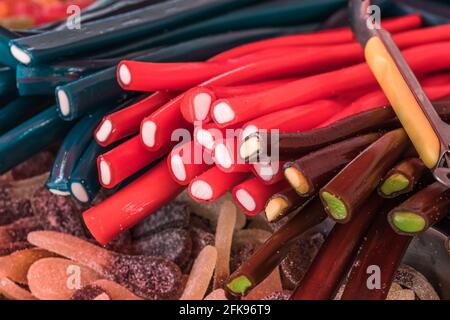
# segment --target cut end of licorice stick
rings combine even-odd
[[[88,203],[90,200],[90,198],[85,188],[81,183],[77,182],[73,182],[70,187],[72,195],[79,201],[83,203]]]
[[[203,200],[204,201],[208,201],[212,199],[213,197],[213,190],[210,184],[205,181],[201,180],[195,180],[197,181],[193,181],[189,187],[189,192],[191,196],[195,199]]]
[[[253,287],[252,283],[246,276],[242,275],[233,279],[226,285],[227,289],[233,293],[233,294],[241,296],[245,296],[249,290]]]
[[[10,50],[11,53],[15,59],[21,63],[26,65],[30,64],[31,60],[32,60],[30,55],[25,51],[15,45],[11,45]]]
[[[253,212],[256,208],[256,203],[252,195],[249,193],[244,189],[239,189],[235,191],[235,196],[240,205],[248,212]]]
[[[245,139],[253,134],[258,132],[260,130],[254,125],[248,125],[244,127],[242,133],[241,140],[245,140]]]
[[[261,144],[260,139],[256,134],[255,136],[251,136],[248,138],[243,142],[241,144],[239,148],[239,156],[243,159],[247,159],[258,153],[261,147]]]
[[[212,246],[207,246],[201,250],[194,263],[183,293],[180,300],[199,300],[203,299],[208,288],[210,282],[212,278],[217,261],[217,249]]]
[[[95,136],[96,141],[100,143],[104,143],[110,136],[112,132],[112,122],[109,120],[103,120],[96,131]]]
[[[200,128],[195,130],[195,138],[196,142],[200,144],[200,145],[209,150],[212,150],[214,147],[214,142],[215,144],[214,136],[206,129]]]
[[[235,113],[231,105],[224,100],[218,100],[213,106],[212,112],[214,120],[218,125],[223,125],[234,120],[235,118]]]
[[[141,134],[142,140],[145,146],[152,148],[155,146],[156,138],[157,125],[153,121],[149,120],[147,120],[143,122],[141,129]]]
[[[283,215],[285,211],[289,206],[289,205],[285,199],[279,197],[277,198],[273,198],[269,200],[265,208],[265,213],[266,217],[269,222],[278,221],[279,217]]]
[[[410,212],[394,212],[391,217],[393,225],[400,231],[404,233],[414,234],[423,231],[426,227],[426,223],[425,219],[421,216],[417,214]]]
[[[211,90],[210,90],[206,88],[201,88],[200,91],[196,92],[193,96],[192,101],[195,119],[197,121],[206,121],[209,115],[211,107],[212,102],[215,100],[215,97]]]
[[[57,98],[58,106],[60,111],[63,116],[67,116],[69,115],[71,110],[70,106],[70,102],[68,96],[64,90],[60,89],[58,89],[57,92]]]
[[[297,168],[293,167],[289,167],[284,170],[285,177],[291,185],[296,191],[299,195],[303,195],[307,194],[310,190],[310,186],[308,181],[306,178]]]
[[[233,159],[233,156],[231,155],[229,150],[225,142],[222,143],[217,143],[214,148],[214,159],[219,166],[225,169],[230,169],[236,159]]]
[[[380,190],[383,195],[388,196],[401,192],[409,188],[410,182],[408,178],[402,174],[400,173],[395,173],[384,180],[384,181],[380,187]]]
[[[119,84],[124,87],[125,87],[129,86],[132,80],[132,78],[130,70],[126,64],[122,62],[121,62],[118,67],[117,75],[119,82]]]
[[[334,195],[330,193],[325,191],[326,192],[321,192],[321,197],[326,209],[330,214],[336,221],[343,221],[347,218],[348,214],[347,209],[345,203]]]
[[[181,156],[177,154],[171,154],[169,157],[169,166],[171,170],[172,173],[177,181],[178,182],[182,183],[186,182],[187,176],[187,175],[185,167],[183,160]]]
[[[101,182],[103,186],[107,186],[111,184],[112,178],[110,165],[104,160],[100,157],[99,159],[99,163],[98,167],[99,173],[100,182]]]

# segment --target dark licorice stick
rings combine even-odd
[[[448,24],[450,21],[450,10],[448,6],[444,3],[440,3],[435,1],[427,1],[426,4],[420,1],[414,0],[406,0],[402,1],[396,1],[395,6],[403,13],[411,13],[420,14],[422,18],[426,24],[433,25]]]
[[[269,222],[275,222],[286,216],[289,213],[299,208],[309,200],[305,197],[300,197],[297,193],[293,188],[289,188],[281,192],[274,194],[267,202],[264,212],[266,217]]]
[[[96,240],[100,243],[105,245],[121,233],[135,225],[143,219],[156,211],[164,205],[176,197],[184,188],[174,181],[170,176],[166,162],[164,160],[140,177],[98,205],[88,210],[83,213],[83,219],[87,227]]]
[[[331,300],[337,292],[352,262],[352,260],[370,225],[378,213],[384,200],[374,194],[358,211],[354,218],[346,225],[336,224],[328,236],[325,242],[320,249],[312,264],[291,297],[291,300]]]
[[[16,126],[40,112],[42,111],[54,103],[52,98],[46,97],[41,97],[32,96],[28,97],[19,97],[6,105],[0,109],[0,135],[12,129]]]
[[[123,47],[112,50],[108,52],[106,57],[113,55],[118,56],[128,52],[146,49],[152,47],[175,43],[201,37],[206,34],[210,35],[259,28],[287,26],[296,26],[285,30],[284,34],[291,34],[312,31],[317,29],[317,24],[311,24],[305,25],[305,23],[319,20],[332,10],[336,5],[334,0],[328,1],[299,1],[270,2],[238,10],[228,13],[174,30],[155,37],[145,39],[135,42]]]
[[[89,203],[94,199],[101,187],[98,177],[98,173],[96,165],[96,160],[99,155],[108,149],[98,145],[95,141],[91,141],[89,145],[79,159],[74,169],[69,178],[69,187],[71,195],[80,202],[85,203]]]
[[[331,218],[340,223],[346,223],[351,220],[353,215],[356,211],[367,199],[376,188],[386,173],[398,160],[409,144],[409,140],[403,129],[396,129],[385,134],[366,149],[320,190],[320,196],[327,212]]]
[[[93,73],[111,66],[118,62],[120,59],[109,59],[105,60],[70,60],[51,64],[32,66],[28,66],[20,64],[17,67],[16,73],[18,89],[21,95],[33,95],[54,94],[56,87],[79,79]]]
[[[400,162],[391,169],[386,175],[383,180],[378,187],[378,191],[379,195],[385,198],[393,198],[405,193],[407,193],[413,190],[425,172],[426,168],[422,161],[417,158],[410,158]]]
[[[365,240],[361,246],[355,260],[359,263],[355,263],[352,268],[342,296],[341,300],[382,300],[386,299],[392,283],[394,275],[413,237],[399,235],[394,232],[387,221],[385,214],[380,214],[375,220],[369,230]]]
[[[15,78],[15,70],[9,67],[4,66],[0,66],[0,95],[5,95],[10,94],[16,91]]]
[[[63,137],[72,125],[72,123],[61,120],[56,111],[56,106],[53,106],[38,114],[0,137],[0,173],[4,173],[16,165],[24,161],[34,154],[49,146]]]
[[[345,140],[331,145],[302,157],[292,162],[285,163],[284,172],[286,178],[297,192],[300,196],[307,197],[314,195],[340,170],[351,161],[362,151],[382,136],[378,133],[370,133]]]
[[[246,138],[247,141],[252,139],[256,149],[243,155],[247,159],[251,159],[266,155],[271,157],[273,148],[279,152],[280,159],[287,160],[303,155],[315,150],[358,134],[362,134],[382,129],[387,130],[401,126],[396,117],[394,112],[390,106],[384,106],[359,113],[337,121],[329,126],[299,133],[284,133],[277,135],[266,135],[255,133]],[[450,121],[450,102],[446,101],[433,103],[441,118],[445,121]],[[273,147],[272,142],[277,142]]]
[[[164,31],[165,30],[175,28],[194,21],[202,17],[215,15],[224,12],[255,2],[254,0],[220,0],[212,2],[207,0],[184,1],[180,0],[170,0],[151,6],[95,22],[82,24],[81,29],[71,30],[67,29],[47,32],[33,36],[14,40],[10,42],[12,55],[23,64],[36,64],[71,55],[79,55],[111,45],[118,44],[126,40],[130,40]]]
[[[109,103],[118,99],[125,93],[117,82],[116,75],[116,68],[112,67],[59,87],[56,88],[57,96],[61,94],[61,98],[57,100],[60,107],[63,100],[69,111],[64,117],[66,119],[73,119],[80,116],[89,110],[95,109],[99,105],[105,103]],[[240,44],[280,34],[280,29],[262,29],[260,30],[251,30],[201,38],[166,47],[159,49],[155,49],[146,54],[141,55],[135,58],[141,61],[151,61],[155,62],[162,61],[191,61],[207,59],[217,53]]]
[[[435,182],[412,196],[404,202],[389,212],[388,218],[390,225],[398,234],[405,235],[414,235],[423,232],[448,215],[450,211],[450,189],[438,182]]]
[[[252,289],[264,280],[273,270],[278,265],[279,265],[288,252],[291,244],[307,230],[325,220],[326,216],[319,199],[317,198],[310,202],[299,212],[270,237],[264,244],[231,275],[225,286],[225,290],[233,296],[245,296]]]
[[[17,33],[9,30],[1,26],[0,27],[0,63],[8,66],[12,68],[15,68],[17,64],[17,60],[13,57],[10,51],[9,45],[9,41],[20,37],[20,34]]]
[[[85,116],[76,123],[64,140],[58,152],[51,171],[50,176],[46,183],[46,187],[53,193],[61,195],[69,195],[70,191],[69,178],[76,165],[78,160],[85,150],[89,143],[93,140],[92,136],[96,127],[106,112],[105,107],[93,114]]]

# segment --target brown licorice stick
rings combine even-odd
[[[408,146],[410,140],[402,128],[388,132],[361,153],[320,190],[319,194],[327,212],[331,218],[340,223],[346,223],[351,220],[354,212],[367,200],[370,195],[376,188],[385,174],[398,160]]]
[[[279,160],[290,160],[326,146],[358,134],[373,132],[377,130],[387,130],[397,128],[401,126],[393,110],[390,106],[384,106],[355,114],[351,116],[337,121],[329,126],[298,133],[267,134],[258,132],[252,134],[243,141],[240,146],[239,154],[242,159],[251,160],[261,158],[279,156]],[[450,122],[450,101],[442,101],[433,104],[441,117],[445,122]]]
[[[388,198],[394,198],[402,194],[408,193],[413,190],[419,181],[426,171],[426,168],[424,164],[420,159],[416,158],[409,158],[402,161],[393,167],[385,176],[383,180],[378,187],[378,192],[381,197]]]
[[[275,194],[267,201],[264,212],[266,217],[269,222],[275,222],[286,216],[288,214],[299,208],[307,202],[308,198],[304,197],[300,197],[297,193],[292,187]]]
[[[396,233],[403,235],[413,235],[424,232],[433,225],[448,215],[450,211],[450,189],[438,182],[435,182],[415,194],[391,211],[388,216],[389,223]]]
[[[353,219],[347,224],[336,224],[328,236],[325,242],[320,249],[312,264],[291,297],[291,300],[328,300],[333,299],[338,290],[353,260],[352,260],[362,240],[382,205],[384,200],[374,193],[358,211]]]
[[[374,142],[381,137],[381,133],[372,133],[347,139],[318,150],[300,158],[292,162],[288,162],[284,167],[284,174],[286,178],[299,195],[303,197],[308,197],[315,194],[334,176],[346,165],[354,159],[362,151]]]
[[[326,214],[318,198],[313,199],[298,213],[273,234],[263,245],[232,274],[225,285],[225,290],[231,295],[236,297],[247,296],[248,292],[264,280],[281,262],[287,254],[292,243],[309,229],[326,219]]]
[[[174,298],[180,293],[181,272],[178,266],[172,262],[158,257],[136,256],[125,255],[109,251],[105,249],[73,236],[61,233],[48,231],[35,231],[28,234],[28,241],[34,245],[68,258],[88,267],[106,278],[117,282],[141,297],[149,299],[169,299]]]
[[[376,218],[369,230],[366,239],[360,248],[355,260],[356,262],[352,268],[342,296],[341,300],[382,300],[386,299],[396,271],[413,237],[400,235],[394,232],[390,226],[386,218],[386,214],[379,214]]]

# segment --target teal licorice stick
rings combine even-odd
[[[71,122],[64,121],[57,115],[56,106],[52,106],[6,133],[0,136],[0,175],[26,160],[30,157],[61,139],[72,126]]]
[[[18,33],[10,31],[5,28],[1,26],[0,27],[0,63],[10,67],[15,68],[17,64],[17,60],[13,57],[10,51],[9,44],[10,40],[15,39],[21,37]]]
[[[66,120],[73,120],[94,109],[103,104],[113,103],[125,93],[118,84],[116,77],[116,68],[115,66],[70,83],[56,88],[56,92],[58,107],[61,117]],[[210,36],[192,40],[171,46],[153,50],[136,58],[136,60],[143,61],[159,62],[182,61],[197,61],[206,59],[216,54],[233,47],[246,43],[278,35],[285,32],[286,28],[271,28],[269,29],[260,29],[229,33],[214,36]]]
[[[41,97],[30,96],[28,97],[19,97],[6,105],[0,109],[0,135],[12,129],[21,123],[25,121],[55,103],[54,102],[53,99],[45,96]]]
[[[16,59],[24,64],[36,64],[68,56],[78,56],[104,48],[110,45],[117,45],[126,41],[130,41],[144,37],[148,37],[167,30],[172,29],[219,14],[256,2],[258,0],[192,0],[188,1],[182,0],[170,0],[137,10],[93,22],[81,24],[81,29],[49,31],[38,35],[17,39],[10,42],[11,51]]]
[[[119,59],[108,59],[106,60],[87,60],[65,61],[52,64],[32,66],[28,66],[20,64],[18,65],[16,70],[17,86],[20,95],[54,95],[56,87],[79,79],[82,77],[104,69],[113,65],[119,61]]]
[[[97,163],[97,157],[108,149],[102,147],[92,140],[77,162],[76,166],[69,179],[70,188],[70,192],[74,198],[83,203],[88,203],[92,201],[97,194],[101,187],[98,176]]]
[[[272,1],[242,9],[203,21],[151,38],[144,39],[105,53],[98,56],[106,58],[126,54],[132,51],[141,50],[157,46],[171,44],[203,36],[206,34],[210,35],[233,31],[240,31],[249,29],[286,26],[297,26],[323,20],[339,8],[345,6],[346,1],[342,0],[311,0],[301,1],[295,0],[293,1]],[[298,32],[305,31],[311,31],[311,27],[306,25],[304,30],[298,30]]]
[[[0,66],[0,96],[7,95],[14,93],[16,90],[16,83],[15,70],[10,67],[6,66]]]
[[[46,186],[52,193],[60,195],[69,195],[70,193],[69,178],[84,151],[93,139],[93,134],[97,126],[106,112],[107,108],[103,108],[92,114],[87,115],[80,119],[73,127],[65,138],[58,152],[51,171],[50,176],[46,184]]]

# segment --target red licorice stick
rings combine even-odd
[[[285,55],[298,50],[298,48],[292,47],[283,47],[281,48],[275,48],[253,53],[233,59],[202,62],[159,63],[143,62],[128,60],[124,60],[120,62],[117,68],[117,77],[119,84],[124,90],[149,92],[161,90],[170,90],[177,91],[186,90],[193,86],[197,85],[217,75],[253,62]],[[321,50],[319,47],[308,48],[313,52],[317,52]]]
[[[275,184],[271,185],[267,185],[261,182],[259,178],[253,177],[240,184],[233,188],[232,193],[233,198],[236,203],[241,209],[244,213],[250,216],[253,216],[263,211],[268,200],[275,194],[289,187],[288,181],[281,181]]]
[[[185,132],[186,130],[191,128],[191,124],[186,122],[181,115],[180,108],[181,95],[180,95],[170,101],[149,116],[143,119],[141,125],[141,138],[143,143],[149,151],[155,151],[157,150],[169,142],[177,129]]]
[[[98,144],[102,146],[107,146],[129,136],[138,133],[142,119],[150,114],[167,102],[174,96],[174,94],[166,91],[159,91],[123,109],[105,116],[95,131],[94,137]]]
[[[104,246],[121,233],[132,227],[143,219],[156,211],[165,204],[173,199],[182,191],[183,187],[171,179],[167,166],[166,161],[163,161],[148,172],[98,205],[84,212],[83,217],[84,222],[87,227],[96,240]]]
[[[239,143],[237,138],[229,138],[215,143],[213,150],[212,156],[215,163],[218,168],[224,172],[228,173],[239,172],[251,172],[252,165],[249,164],[239,158],[238,153],[238,147]]]
[[[213,120],[221,127],[225,127],[229,125],[251,119],[272,112],[319,99],[323,99],[334,95],[338,95],[354,89],[359,89],[373,85],[376,81],[366,63],[360,64],[338,70],[303,78],[264,92],[238,97],[218,100],[214,103],[211,111]],[[450,59],[444,58],[450,54],[450,42],[441,42],[416,47],[408,49],[403,52],[405,58],[414,71],[419,74],[441,70],[450,67]]]
[[[345,225],[335,225],[314,260],[312,264],[291,297],[291,300],[329,300],[333,299],[339,288],[351,264],[357,249],[371,224],[378,213],[383,201],[379,196],[374,195],[363,205],[352,221]]]
[[[188,188],[189,194],[191,198],[197,201],[207,203],[213,202],[244,180],[248,175],[248,173],[226,173],[220,170],[217,166],[213,166],[213,167],[191,181]]]
[[[142,144],[139,136],[135,136],[106,153],[97,157],[97,165],[100,184],[104,187],[110,189],[115,187],[126,179],[153,162],[158,160],[167,154],[168,154],[172,145],[168,144],[157,151],[153,152],[148,151]]]
[[[390,226],[385,213],[377,216],[368,233],[367,238],[360,248],[356,258],[357,264],[353,265],[344,291],[341,300],[382,300],[386,299],[392,283],[394,275],[413,237],[400,235],[396,234]]]
[[[197,120],[204,122],[210,121],[210,116],[209,111],[212,103],[219,98],[224,98],[253,93],[270,89],[282,84],[284,84],[291,80],[290,78],[286,79],[283,79],[268,81],[245,85],[235,86],[209,86],[190,88],[184,95],[181,104],[181,108],[187,110],[192,110],[195,112]]]
[[[450,73],[446,72],[440,72],[428,75],[427,76],[427,77],[423,79],[420,79],[420,82],[423,87],[430,87],[446,85],[450,82]]]
[[[283,168],[287,161],[282,161],[280,162],[272,162],[266,163],[262,162],[253,164],[252,169],[253,174],[258,178],[259,178],[261,182],[267,185],[272,185],[284,180]]]
[[[216,77],[200,85],[201,87],[208,86],[227,86],[245,83],[258,82],[270,79],[297,76],[300,74],[322,72],[352,64],[356,61],[363,61],[363,56],[362,51],[357,44],[352,43],[348,45],[334,46],[332,50],[324,50],[319,54],[315,51],[307,50],[306,54],[303,50],[298,50],[289,55],[248,64]],[[189,107],[189,103],[181,107],[181,112],[186,121],[193,123],[196,121],[209,121],[205,110],[201,110],[201,113],[197,115],[195,110]],[[413,36],[407,35],[401,36],[406,38],[403,44],[409,45],[423,43],[425,37],[414,34]],[[447,32],[438,32],[437,36],[425,41],[433,42],[448,38]],[[353,54],[348,55],[348,50],[353,50]],[[421,33],[427,33],[423,29]],[[417,38],[417,42],[413,41]]]
[[[384,94],[381,90],[378,90],[367,94],[356,100],[349,106],[340,112],[336,114],[320,125],[319,127],[325,127],[337,121],[351,116],[355,114],[369,110],[375,108],[384,106],[389,104],[389,102]],[[447,97],[450,93],[450,84],[449,84],[435,86],[423,87],[424,90],[430,100],[438,100],[442,98]]]
[[[311,103],[282,110],[265,115],[247,122],[243,127],[241,139],[242,140],[254,133],[263,130],[269,130],[276,129],[280,131],[280,133],[295,132],[301,132],[313,129],[337,113],[343,110],[345,106],[344,104],[336,100],[318,100]]]
[[[354,38],[350,28],[340,28],[335,30],[323,31],[314,33],[293,35],[283,36],[271,39],[259,41],[241,46],[227,51],[214,58],[223,60],[241,56],[249,53],[274,47],[287,46],[292,46],[323,45],[330,45],[354,42]],[[409,16],[391,19],[383,19],[382,24],[383,28],[392,33],[408,30],[420,27],[422,23],[420,15],[407,15]]]
[[[167,159],[168,166],[170,174],[174,181],[181,185],[187,185],[196,177],[211,168],[213,162],[208,151],[193,141],[187,143],[172,150]]]

